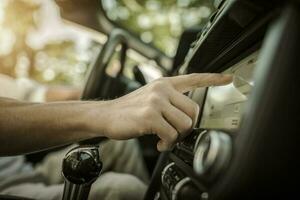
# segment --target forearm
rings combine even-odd
[[[42,104],[36,103],[29,103],[0,98],[0,155],[12,155],[31,152],[49,148],[59,146],[94,137],[102,136],[105,131],[105,119],[103,118],[105,110],[105,102],[66,102],[46,103]],[[102,115],[95,115],[94,109],[97,109],[97,113],[102,113]],[[104,112],[100,112],[102,108]]]

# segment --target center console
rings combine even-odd
[[[190,98],[199,104],[202,108],[200,115],[199,121],[196,127],[183,141],[179,142],[169,154],[169,158],[164,167],[161,174],[161,189],[157,192],[156,196],[163,196],[162,199],[203,199],[208,198],[207,187],[214,182],[227,166],[230,161],[232,153],[232,140],[238,132],[243,116],[247,109],[247,102],[251,93],[252,89],[255,85],[254,78],[254,73],[258,58],[259,52],[256,51],[225,70],[222,74],[230,74],[234,75],[233,83],[228,85],[197,89],[189,94]]]

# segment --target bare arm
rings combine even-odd
[[[160,79],[149,84],[129,94],[117,99],[109,101],[99,102],[88,101],[84,102],[76,101],[72,102],[38,103],[29,103],[17,101],[9,99],[0,99],[0,155],[12,155],[31,152],[61,145],[72,143],[81,140],[101,136],[105,136],[112,139],[127,139],[144,135],[145,134],[155,134],[161,139],[156,147],[161,151],[169,149],[177,139],[180,134],[183,138],[195,124],[199,110],[198,105],[187,97],[181,94],[199,87],[204,87],[212,85],[222,85],[230,83],[233,77],[216,74],[192,74],[182,76]]]
[[[13,100],[13,99],[0,98],[0,155],[7,155],[25,153],[62,145],[98,136],[103,136],[105,122],[102,113],[108,112],[105,108],[109,102],[82,102],[78,101],[68,102],[42,103],[31,103]],[[98,122],[95,130],[91,130],[92,126],[87,121],[93,120]],[[99,115],[92,117],[93,110],[97,110]]]

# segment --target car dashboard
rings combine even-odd
[[[197,39],[191,46],[184,63],[178,71],[178,75],[196,72],[215,72],[233,75],[233,82],[227,85],[196,89],[187,95],[201,107],[197,125],[185,139],[177,143],[171,151],[162,154],[154,171],[145,199],[165,200],[200,199],[255,199],[261,197],[271,197],[288,196],[293,194],[293,184],[283,185],[279,183],[285,181],[289,183],[289,178],[294,175],[289,174],[291,166],[282,161],[287,160],[296,162],[292,154],[286,157],[282,156],[282,149],[287,152],[294,152],[292,139],[287,143],[281,144],[282,135],[280,131],[290,125],[295,125],[293,118],[296,104],[293,100],[289,108],[280,106],[294,98],[290,91],[290,85],[299,85],[299,81],[293,78],[294,63],[297,63],[295,54],[289,52],[300,47],[296,45],[291,45],[292,49],[285,49],[285,53],[281,52],[283,46],[287,43],[293,44],[292,39],[298,40],[296,35],[289,39],[283,38],[274,39],[275,35],[286,35],[300,30],[293,21],[299,20],[299,10],[297,6],[284,5],[275,1],[271,3],[267,1],[239,1],[218,1],[219,10],[213,16]],[[288,120],[284,113],[290,113]],[[285,175],[281,170],[287,170]],[[277,159],[272,156],[279,155]],[[222,38],[221,41],[213,41]],[[286,58],[290,62],[285,62]],[[276,113],[274,108],[278,109]]]

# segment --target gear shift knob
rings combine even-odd
[[[65,183],[63,196],[63,200],[87,200],[91,186],[98,177],[102,169],[102,163],[100,159],[99,153],[99,149],[97,145],[93,145],[91,146],[87,145],[85,146],[79,146],[74,148],[67,153],[63,161],[62,170],[63,175],[65,179]]]

